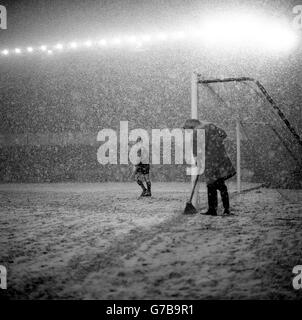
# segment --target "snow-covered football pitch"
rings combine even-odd
[[[0,184],[0,264],[7,268],[7,290],[1,290],[0,297],[12,299],[302,299],[302,292],[293,288],[293,267],[302,263],[302,190],[278,190],[261,188],[238,195],[233,194],[231,204],[234,215],[213,217],[201,215],[184,216],[182,212],[189,197],[191,185],[187,183],[152,183],[153,198],[138,199],[139,189],[135,183],[64,183],[58,184]],[[206,204],[206,188],[201,186],[201,201]],[[235,185],[231,181],[229,188],[231,192],[235,192]],[[248,189],[254,185],[243,184],[243,189]]]

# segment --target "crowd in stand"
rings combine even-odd
[[[126,55],[119,50],[108,53],[83,52],[49,57],[16,57],[1,66],[0,135],[9,135],[67,133],[89,133],[97,135],[98,131],[104,128],[118,129],[121,121],[129,121],[129,129],[140,128],[146,129],[179,128],[190,115],[190,84],[191,70],[202,64],[205,75],[230,76],[226,69],[213,73],[219,64],[214,64],[193,52],[190,56],[187,50],[180,52],[172,48],[165,52],[161,50],[129,51]],[[129,179],[129,168],[125,166],[110,166],[102,167],[97,161],[96,153],[97,146],[76,144],[64,145],[56,145],[1,145],[1,154],[0,181],[63,181],[67,180],[124,181]],[[239,88],[237,84],[228,87],[219,86],[212,90],[200,89],[200,116],[205,120],[213,121],[223,127],[229,134],[228,149],[235,160],[234,134],[235,122],[240,107],[244,120],[255,120],[264,104],[250,87]],[[187,179],[184,167],[161,165],[151,172],[156,180],[177,180],[182,181]],[[250,154],[246,160],[251,170],[255,170],[254,156]]]

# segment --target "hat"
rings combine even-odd
[[[198,126],[202,124],[201,123],[199,120],[195,119],[189,119],[187,120],[186,120],[184,125],[183,128],[184,129],[194,129]]]

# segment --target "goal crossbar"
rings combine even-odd
[[[285,115],[270,95],[260,81],[250,77],[235,77],[211,79],[202,79],[201,74],[193,71],[191,81],[191,115],[192,119],[198,119],[198,84],[212,84],[219,83],[242,82],[251,82],[256,85],[261,92],[272,107],[276,112],[292,135],[297,143],[302,147],[302,140],[299,134],[298,134]],[[237,156],[237,192],[240,193],[241,191],[241,172],[240,137],[240,119],[237,115],[236,126],[236,134]],[[192,202],[193,204],[198,206],[199,199],[198,198],[198,188],[194,195]],[[194,178],[192,175],[191,179],[193,187],[194,182]]]
[[[291,133],[300,146],[302,146],[302,140],[300,136],[296,131],[279,107],[275,102],[261,83],[261,82],[250,77],[229,78],[219,79],[204,79],[206,80],[201,79],[199,74],[197,74],[197,82],[200,84],[224,83],[231,82],[252,82],[257,85],[257,86],[263,94],[267,100],[277,112],[279,116]]]

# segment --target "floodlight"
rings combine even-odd
[[[106,46],[107,44],[107,40],[103,39],[102,38],[99,42],[100,45],[102,46]]]
[[[200,26],[199,37],[206,44],[221,46],[225,48],[229,47],[233,48],[242,47],[249,47],[255,49],[285,50],[292,48],[297,39],[293,31],[286,25],[280,21],[271,18],[258,15],[234,13],[225,13],[222,15],[217,15],[205,19]]]
[[[62,50],[63,49],[63,45],[60,43],[59,43],[55,45],[55,49]]]
[[[167,35],[164,33],[159,33],[157,36],[158,39],[161,40],[166,40],[167,39]]]
[[[175,39],[183,39],[185,37],[185,33],[182,31],[178,31],[180,32],[173,33],[172,37]]]
[[[121,44],[121,39],[119,38],[114,38],[112,41],[112,42],[114,45],[118,45]]]
[[[275,52],[282,51],[287,51],[295,46],[298,41],[297,36],[290,26],[282,21],[274,18],[266,17],[260,14],[244,14],[241,12],[225,12],[224,10],[223,14],[215,14],[208,17],[204,17],[200,24],[189,25],[181,30],[162,32],[151,34],[141,34],[126,36],[125,38],[115,37],[111,39],[89,39],[82,43],[74,41],[66,45],[70,49],[75,49],[79,47],[90,47],[96,44],[103,47],[110,45],[118,46],[124,42],[132,44],[137,48],[141,47],[145,43],[154,40],[162,41],[171,40],[175,41],[187,38],[191,41],[197,41],[204,47],[210,46],[219,47],[220,50],[248,48],[253,52],[259,50],[263,50]],[[53,46],[41,45],[38,49],[49,54],[54,53],[48,47],[54,50],[63,50],[65,45],[58,43]],[[11,50],[7,49],[1,51],[1,55],[8,55],[11,51],[19,55],[23,52],[19,47]],[[30,53],[34,51],[34,47],[27,47],[24,51]]]
[[[91,47],[92,45],[92,41],[90,40],[88,40],[83,44],[87,47]]]
[[[78,47],[78,46],[77,42],[71,42],[70,45],[71,48],[74,49]]]
[[[149,35],[143,35],[141,38],[142,41],[147,42],[151,41],[151,36]]]
[[[126,40],[131,43],[132,43],[132,44],[137,42],[137,37],[133,36],[129,36],[131,37],[127,37]]]

